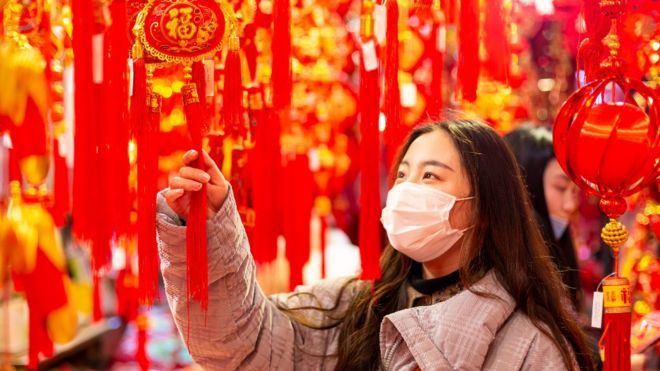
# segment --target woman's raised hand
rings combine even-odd
[[[229,188],[227,182],[216,164],[206,152],[202,151],[205,169],[200,169],[190,166],[199,156],[197,150],[190,150],[183,155],[183,162],[184,166],[180,169],[178,175],[169,179],[169,189],[164,195],[167,202],[171,209],[176,212],[179,216],[185,219],[188,213],[192,193],[201,190],[203,184],[207,184],[208,212],[207,218],[213,217],[221,207],[227,195]]]

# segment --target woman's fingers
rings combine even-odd
[[[206,172],[200,169],[194,168],[195,167],[184,166],[179,170],[179,174],[181,178],[191,179],[200,183],[207,183],[212,177]]]
[[[224,183],[224,179],[225,179],[217,165],[206,151],[202,151],[205,169],[207,174],[209,174],[211,183],[220,185]],[[189,150],[184,154],[183,159],[184,166],[188,167],[192,164],[197,160],[199,155],[197,150]]]
[[[195,150],[194,149],[187,151],[183,156],[183,163],[184,165],[188,165],[198,158],[198,152]]]
[[[171,189],[166,192],[165,192],[164,196],[166,200],[168,203],[172,203],[178,200],[183,195],[185,191],[182,189]]]
[[[202,183],[198,182],[194,180],[184,178],[177,176],[170,178],[170,189],[181,189],[185,191],[193,192],[198,191],[202,188]]]

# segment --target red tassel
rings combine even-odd
[[[93,300],[92,304],[93,308],[93,321],[97,322],[103,318],[103,314],[101,296],[101,291],[99,274],[95,272],[92,272],[93,280],[92,285],[93,293]]]
[[[444,62],[444,57],[446,45],[446,29],[444,15],[442,11],[436,10],[434,18],[432,39],[433,43],[431,51],[432,80],[428,110],[429,115],[433,119],[439,118],[443,107],[443,84]]]
[[[604,313],[604,329],[603,334],[599,342],[600,348],[604,348],[604,354],[603,371],[631,371],[631,347],[630,343],[631,329],[631,291],[629,282],[627,278],[619,276],[607,278],[603,281]]]
[[[35,267],[33,271],[23,276],[27,303],[29,308],[29,336],[28,369],[38,369],[39,355],[52,356],[53,352],[53,343],[48,335],[46,327],[48,315],[53,311],[58,309],[67,304],[67,298],[61,271],[46,255],[41,247],[37,247]]]
[[[584,0],[582,16],[583,14],[586,30],[586,37],[580,44],[576,58],[577,62],[577,69],[584,68],[586,82],[591,81],[598,70],[601,62],[608,53],[608,49],[603,45],[601,41],[607,34],[611,25],[610,19],[601,13],[599,4],[600,0]]]
[[[146,107],[146,119],[141,126],[136,127],[137,139],[138,187],[137,191],[138,207],[138,253],[139,275],[139,297],[141,302],[150,305],[158,298],[158,283],[159,259],[156,238],[156,203],[158,168],[158,148],[154,138],[159,134],[161,98],[159,94],[146,92],[149,97],[148,108],[146,99],[141,103],[136,101],[137,106],[142,106],[143,115]]]
[[[205,312],[208,306],[208,265],[206,248],[207,244],[206,233],[207,206],[206,185],[203,185],[201,190],[192,194],[190,208],[187,219],[186,242],[187,261],[188,295],[189,299],[199,302]],[[203,91],[200,87],[203,83],[203,79],[196,79],[196,83],[185,85],[182,90],[186,120],[192,139],[193,145],[200,155],[192,166],[202,169],[205,169],[202,153],[202,141],[205,130],[203,99],[197,92]],[[195,70],[201,68],[197,62],[193,67],[193,79],[197,75]]]
[[[222,118],[224,123],[224,129],[226,134],[239,136],[240,137],[245,137],[246,133],[245,125],[243,123],[243,90],[241,72],[241,67],[240,50],[238,44],[238,37],[232,35],[234,45],[231,45],[227,54],[225,65],[223,96]]]
[[[327,242],[326,237],[328,226],[328,219],[327,215],[319,215],[320,223],[320,239],[321,261],[321,279],[325,279],[327,275],[326,268],[326,254]]]
[[[501,82],[507,84],[509,75],[510,57],[509,44],[506,30],[507,26],[504,17],[504,10],[502,0],[491,0],[485,2],[484,39],[484,43],[487,55],[485,66],[493,79]]]
[[[478,0],[461,0],[460,7],[460,15],[458,29],[459,44],[458,81],[463,100],[471,102],[475,102],[480,68],[479,51],[479,4]]]
[[[273,0],[273,26],[272,49],[272,75],[273,105],[275,109],[281,109],[290,106],[291,101],[292,87],[291,52],[291,27],[290,23],[291,17],[290,0]]]
[[[386,40],[386,49],[384,75],[385,83],[384,106],[384,113],[387,119],[384,136],[387,149],[386,167],[391,166],[397,149],[404,139],[405,132],[405,128],[400,119],[400,91],[398,79],[399,65],[399,55],[398,24],[399,12],[397,0],[388,0],[386,3],[387,17]]]
[[[372,28],[371,10],[367,1],[363,6],[362,30],[363,44],[361,53],[359,97],[359,113],[361,144],[360,148],[361,162],[360,203],[361,213],[359,223],[359,241],[362,270],[361,278],[365,280],[375,280],[380,279],[380,268],[379,263],[381,251],[380,234],[380,215],[381,207],[380,202],[379,175],[380,161],[379,134],[380,96],[378,68],[378,59],[375,50],[375,42],[372,37]]]
[[[254,243],[252,251],[256,263],[266,263],[275,260],[277,256],[277,241],[280,229],[278,214],[278,189],[281,165],[280,134],[280,122],[278,116],[264,106],[262,91],[258,90],[249,94],[250,113],[251,119],[256,122],[255,135],[255,145],[250,162],[255,163],[252,167],[253,175],[253,192],[252,196],[255,214],[255,224]]]
[[[70,210],[69,182],[68,169],[65,158],[59,154],[59,140],[55,139],[53,143],[54,175],[54,201],[52,214],[56,227],[62,227],[65,223],[66,217]]]
[[[284,236],[286,240],[286,257],[290,265],[290,278],[289,287],[291,291],[303,283],[303,269],[310,257],[310,242],[311,234],[310,230],[311,212],[313,205],[313,177],[309,165],[309,157],[305,154],[298,154],[289,160],[284,169],[282,193],[287,206],[284,210]]]
[[[106,33],[106,57],[104,62],[106,67],[104,75],[107,80],[107,96],[103,102],[109,102],[107,120],[102,124],[108,126],[107,134],[110,140],[108,150],[109,165],[107,169],[108,175],[108,195],[107,200],[110,219],[110,226],[117,236],[127,235],[130,228],[131,197],[128,184],[130,168],[128,153],[129,135],[128,93],[127,62],[129,55],[129,42],[126,30],[126,1],[113,1],[110,5],[112,23]]]
[[[140,367],[140,370],[144,371],[149,370],[150,362],[147,353],[147,344],[148,330],[149,320],[146,314],[141,314],[136,318],[137,336],[137,342],[136,359]]]
[[[73,232],[76,237],[83,240],[91,239],[90,230],[96,220],[96,214],[93,209],[95,204],[97,190],[93,183],[95,164],[95,149],[96,145],[93,127],[96,121],[96,94],[93,81],[92,64],[92,36],[94,32],[94,19],[93,2],[76,0],[72,2],[73,26],[72,44],[75,57],[74,79],[75,87],[75,126],[73,192]]]
[[[457,11],[456,2],[458,0],[443,0],[442,3],[442,8],[444,13],[446,17],[446,23],[448,24],[452,24],[452,25],[456,23],[456,9]]]

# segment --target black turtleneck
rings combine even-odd
[[[459,283],[460,279],[459,270],[455,271],[447,275],[430,279],[423,279],[422,264],[414,261],[411,269],[411,273],[409,277],[409,281],[412,287],[420,293],[425,295],[429,295]]]

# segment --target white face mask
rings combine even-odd
[[[565,219],[552,216],[550,216],[551,228],[552,226],[554,236],[556,240],[559,240],[562,236],[568,227],[569,225],[569,221],[565,220]]]
[[[427,262],[440,256],[450,249],[462,236],[466,229],[460,230],[451,227],[449,220],[450,211],[458,200],[467,200],[475,197],[470,197],[458,199],[454,196],[431,187],[409,182],[403,182],[393,187],[388,193],[386,207],[382,210],[381,221],[387,233],[390,242],[395,249],[418,262]]]

